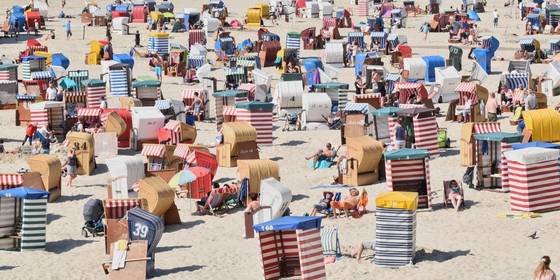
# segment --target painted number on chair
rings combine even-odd
[[[149,228],[145,225],[140,223],[135,223],[134,226],[135,230],[132,233],[133,236],[138,237],[144,239],[147,237],[148,229]]]

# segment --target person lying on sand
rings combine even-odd
[[[375,249],[375,240],[366,240],[358,243],[354,249],[351,254],[352,257],[357,259],[358,261],[361,259],[363,251],[366,250],[370,250],[374,251]]]

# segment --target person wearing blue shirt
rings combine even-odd
[[[68,21],[64,24],[64,29],[66,33],[68,41],[72,36],[71,28],[71,24],[70,20],[66,20]]]
[[[399,119],[395,125],[395,132],[396,146],[396,150],[405,148],[405,144],[406,134],[404,127],[402,125],[402,121]]]

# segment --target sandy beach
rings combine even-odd
[[[459,162],[459,141],[461,124],[437,117],[438,126],[448,129],[452,147],[443,151],[440,157],[430,161],[430,174],[433,210],[417,212],[416,242],[417,252],[415,265],[397,269],[380,268],[372,263],[371,250],[362,261],[347,257],[326,266],[327,279],[490,279],[531,279],[532,272],[541,256],[550,255],[553,269],[560,269],[559,211],[551,212],[534,219],[507,219],[498,215],[510,212],[509,194],[465,189],[466,209],[459,212],[443,207],[443,180],[461,179],[465,169]],[[221,216],[194,216],[194,201],[176,198],[182,224],[167,227],[157,248],[154,275],[157,279],[262,279],[261,258],[257,239],[243,239],[243,209],[231,211]],[[57,202],[48,204],[47,247],[45,251],[16,252],[0,251],[0,279],[106,279],[100,264],[106,260],[103,237],[85,238],[81,235],[83,205],[90,198],[105,199],[109,173],[102,157],[93,176],[78,176],[74,188],[62,188],[62,196]],[[292,190],[293,200],[289,207],[293,215],[304,215],[321,197],[322,189],[311,189],[315,185],[330,183],[336,168],[315,170],[309,169],[304,158],[328,142],[340,146],[340,130],[330,130],[281,132],[282,121],[276,120],[274,124],[274,145],[261,148],[260,157],[274,160],[279,164],[281,182]],[[525,22],[520,20],[517,8],[503,7],[503,1],[488,1],[485,13],[478,13],[482,20],[478,23],[480,35],[494,35],[501,43],[495,57],[504,61],[492,61],[492,74],[482,85],[496,92],[501,72],[505,70],[524,32]],[[105,27],[86,27],[84,35],[79,17],[84,1],[67,1],[65,13],[72,16],[73,37],[66,41],[61,19],[49,18],[45,28],[55,30],[56,40],[40,39],[51,51],[63,53],[69,58],[71,70],[88,69],[91,77],[98,77],[101,72],[100,65],[84,65],[88,41],[105,38]],[[349,253],[352,246],[363,240],[375,240],[375,197],[386,190],[386,182],[364,186],[369,195],[368,215],[358,218],[323,218],[322,225],[338,227],[343,253]],[[408,18],[407,27],[395,31],[406,36],[415,56],[434,55],[448,56],[448,33],[430,33],[425,41],[419,29],[422,23],[431,19],[431,14]],[[17,149],[23,140],[25,128],[16,126],[14,110],[0,110],[0,138],[6,139],[5,147],[8,151]],[[286,33],[292,31],[300,32],[310,26],[322,27],[322,20],[315,18],[298,18],[293,22],[274,25],[267,19],[264,24],[270,31],[280,35],[283,47]],[[27,35],[21,35],[17,40],[0,38],[0,54],[14,59],[25,48]],[[163,76],[162,90],[164,97],[180,100],[185,87],[180,78]],[[11,154],[1,154],[0,159],[0,173],[10,173],[27,166],[25,158]],[[197,143],[211,145],[216,133],[216,123],[199,121]],[[230,17],[242,20],[248,7],[259,1],[226,0]],[[134,44],[134,35],[113,34],[114,53],[127,53]],[[146,58],[135,57],[133,76],[152,75]],[[174,1],[176,13],[188,7],[200,9],[205,0]],[[355,68],[342,68],[337,80],[353,85]],[[237,42],[257,36],[255,30],[231,31]],[[143,46],[147,44],[146,24],[132,23],[130,33],[140,31]],[[236,168],[219,168],[216,178],[236,178]],[[499,120],[503,131],[513,132],[516,128],[508,123],[511,113],[504,113]],[[457,44],[464,49],[462,74],[467,74],[473,62],[465,57],[471,47]],[[26,5],[26,0],[1,0],[0,11],[4,11],[13,5]],[[171,42],[187,45],[187,33],[171,33]],[[60,0],[50,0],[49,16],[54,16],[60,11]],[[544,64],[531,64],[533,77],[542,73],[549,67]],[[496,7],[501,15],[498,29],[492,28],[492,12]],[[301,56],[323,56],[325,50],[301,50]],[[218,89],[223,88],[224,74],[219,68],[211,74],[218,79]],[[281,75],[273,66],[263,70],[273,74],[273,89]],[[543,46],[554,36],[540,34],[535,36]],[[442,8],[461,6],[459,0],[444,1]],[[357,7],[347,1],[336,0],[334,6]],[[560,98],[548,99],[548,106],[556,106]],[[50,150],[63,158],[64,154],[58,146]],[[366,21],[364,17],[352,16],[354,22]],[[207,49],[213,49],[213,37],[208,39]],[[111,1],[97,0],[102,8]],[[448,104],[435,104],[445,112]],[[344,37],[350,28],[339,29]],[[536,231],[538,239],[527,237]],[[209,58],[215,62],[215,55],[211,51]],[[385,64],[389,65],[390,57],[384,57]],[[423,7],[427,0],[417,2]],[[402,0],[395,4],[402,7]],[[131,155],[130,151],[119,152]]]

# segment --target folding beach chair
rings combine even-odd
[[[217,215],[217,211],[219,211],[224,205],[224,195],[220,193],[219,194],[216,190],[212,190],[205,203],[202,207],[198,206],[197,209],[197,214],[204,215],[209,213],[213,215]]]
[[[443,192],[444,198],[443,196],[443,201],[445,208],[448,208],[450,206],[452,206],[452,203],[448,196],[450,192],[450,186],[451,180],[449,180],[443,182],[444,187]],[[465,199],[464,195],[464,191],[461,183],[458,182],[460,190],[460,194],[462,197],[463,198],[461,202],[460,208],[464,207]]]
[[[243,178],[241,182],[241,184],[239,188],[237,201],[238,205],[245,206],[246,201],[247,199],[249,187],[249,179],[247,178]]]
[[[321,242],[323,250],[323,255],[325,259],[325,263],[334,263],[335,261],[340,259],[342,255],[341,250],[340,244],[338,236],[338,228],[334,227],[325,227],[321,229],[320,235],[321,237]]]
[[[520,106],[515,108],[514,114],[510,120],[510,125],[516,126],[518,124],[520,117],[521,119],[522,110],[523,112],[523,107]]]
[[[329,204],[329,207],[320,212],[322,214],[327,215],[325,216],[330,216],[332,213],[332,209]],[[333,197],[332,201],[340,201],[342,196],[341,192],[336,192]]]

